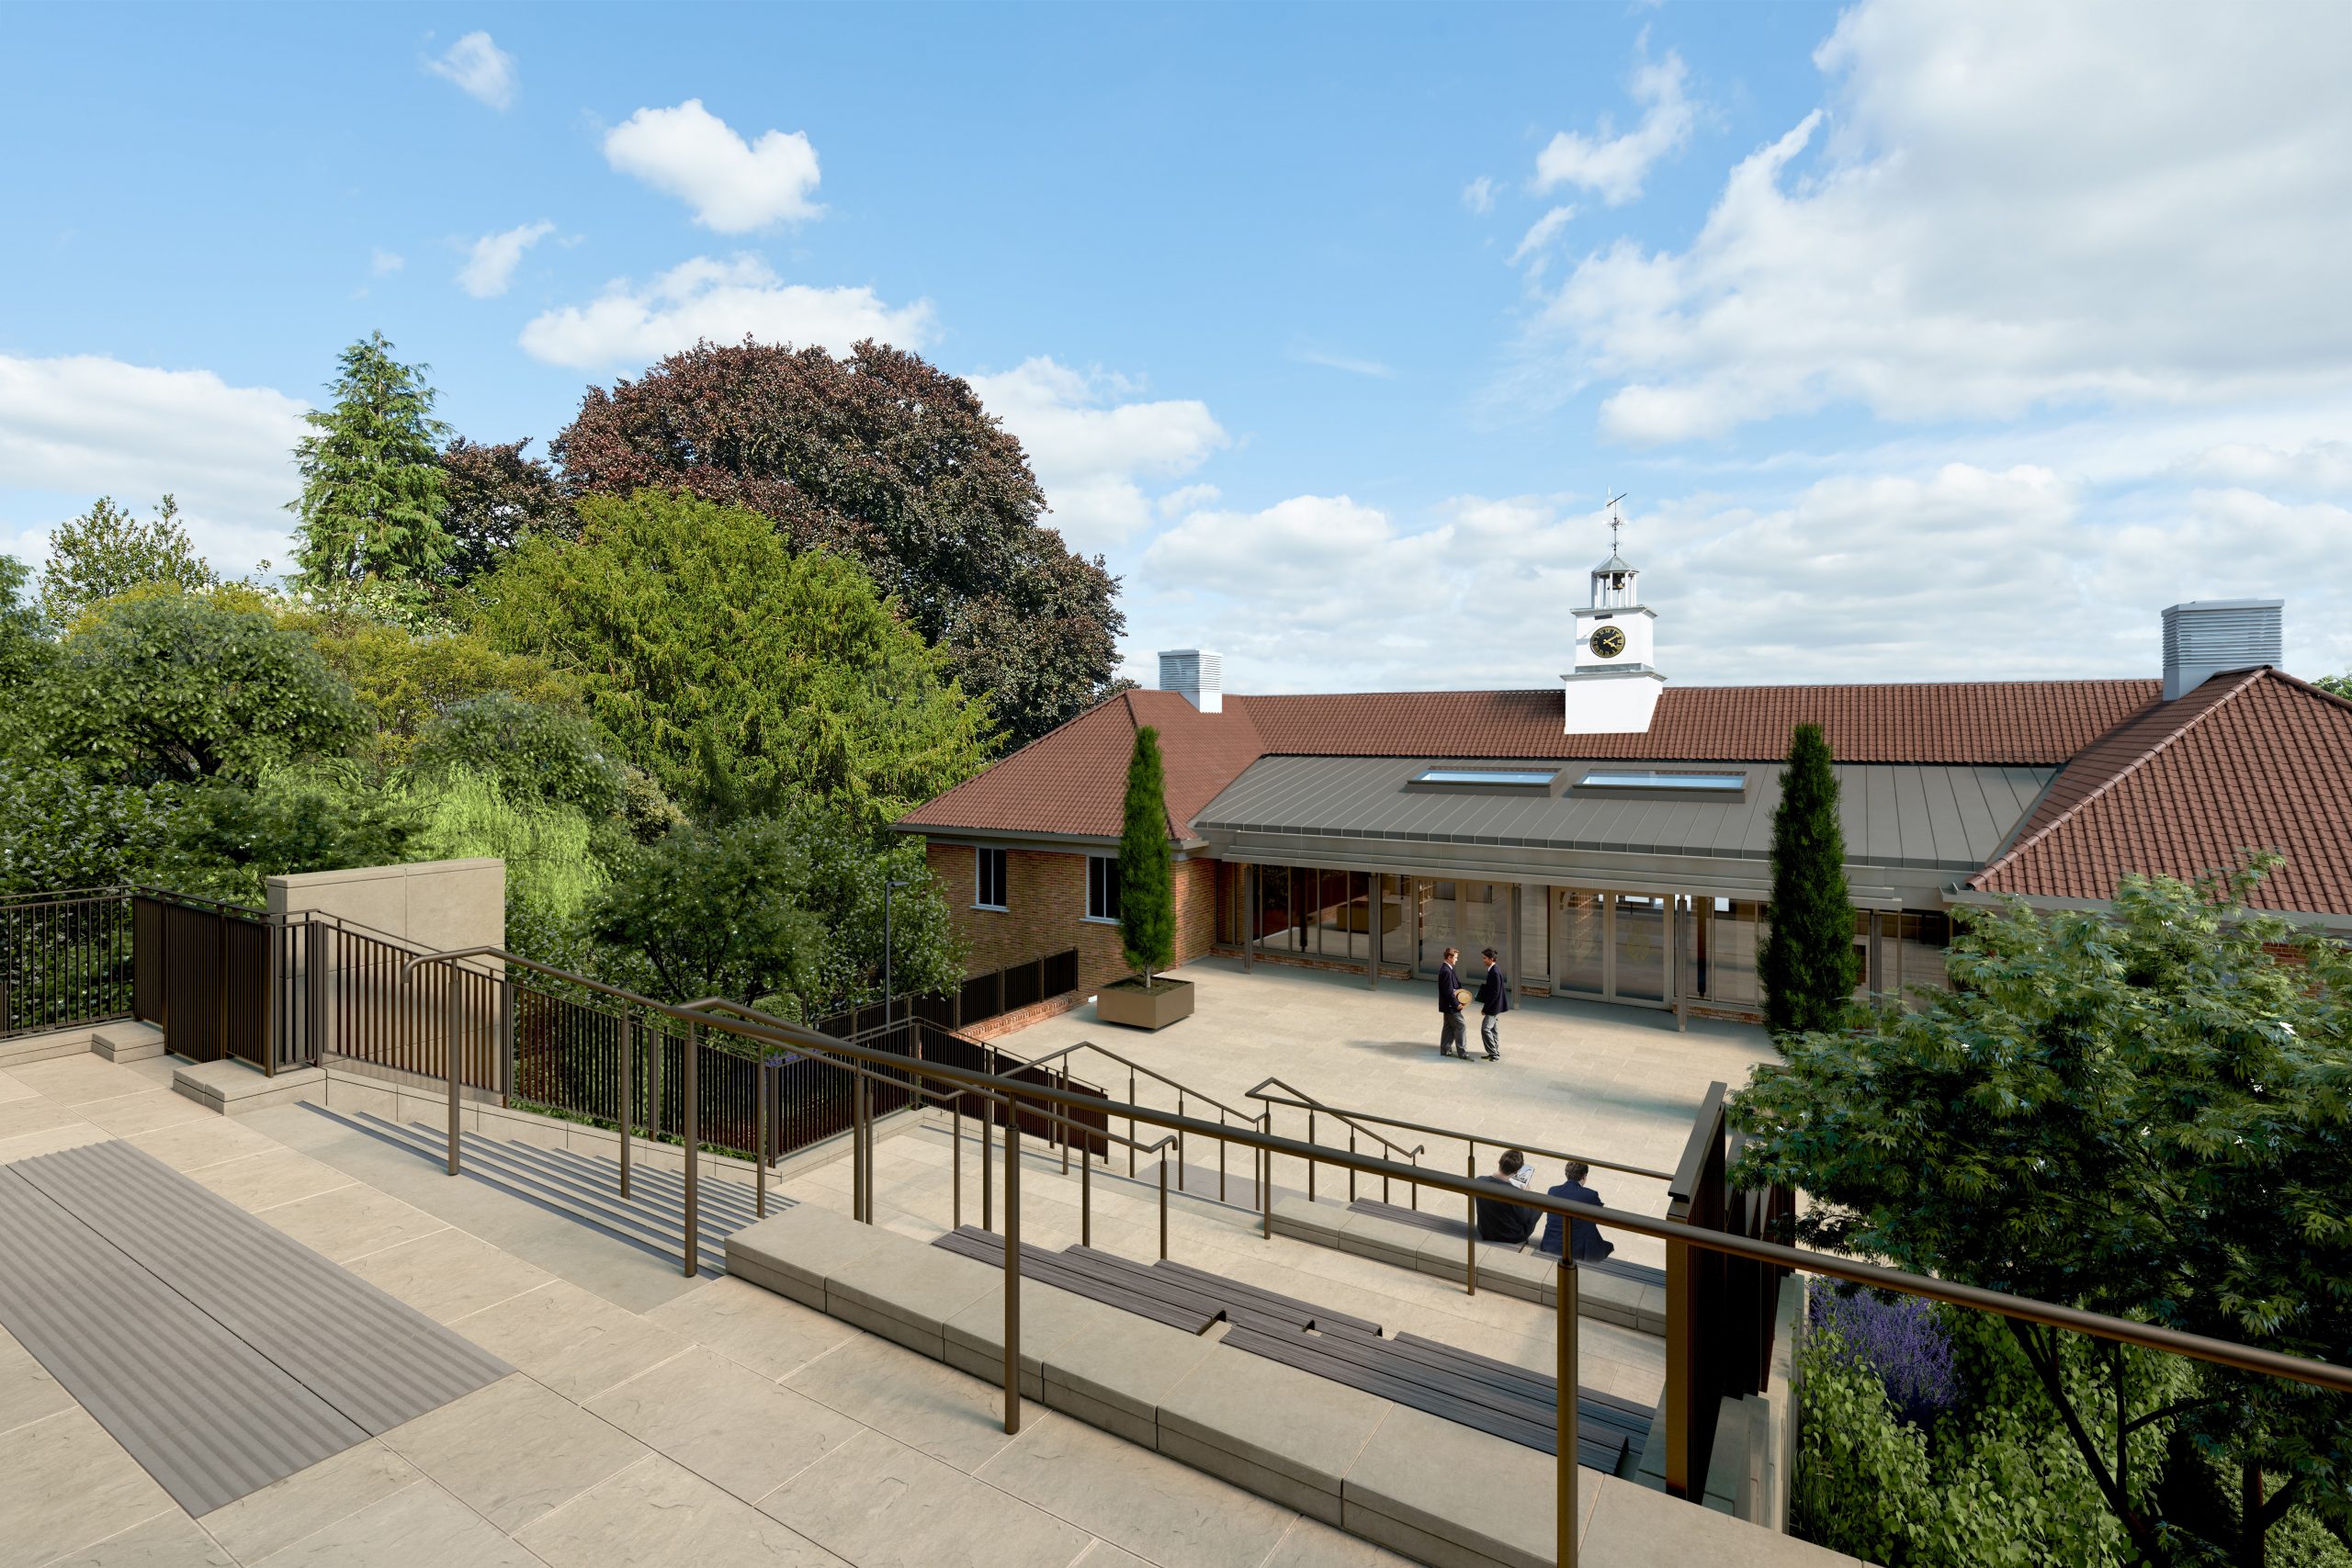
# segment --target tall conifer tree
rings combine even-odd
[[[330,407],[305,415],[313,432],[296,447],[304,490],[289,507],[300,519],[296,552],[306,581],[316,588],[363,580],[421,581],[434,576],[455,549],[443,523],[447,479],[435,447],[448,428],[431,415],[436,393],[424,378],[428,367],[402,365],[391,356],[392,344],[379,332],[344,350]]]
[[[1834,1028],[1848,1008],[1859,975],[1853,942],[1855,917],[1844,872],[1845,848],[1838,808],[1839,786],[1832,768],[1832,752],[1818,725],[1796,726],[1781,781],[1781,797],[1775,814],[1770,853],[1771,901],[1769,930],[1758,961],[1768,1029],[1775,1034]]]
[[[1165,801],[1164,767],[1156,728],[1145,725],[1137,729],[1128,773],[1119,858],[1120,922],[1125,960],[1149,982],[1157,971],[1172,963],[1175,937],[1172,901],[1172,848]]]

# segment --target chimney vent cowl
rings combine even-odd
[[[2213,675],[2267,665],[2276,667],[2283,662],[2283,599],[2188,602],[2163,610],[2163,697],[2169,702],[2195,689]]]
[[[1219,653],[1196,649],[1163,650],[1159,653],[1159,690],[1181,694],[1201,713],[1222,713],[1222,660]]]

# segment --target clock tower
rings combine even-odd
[[[1611,548],[1609,558],[1590,571],[1589,604],[1573,611],[1576,630],[1572,670],[1566,674],[1565,732],[1571,734],[1635,733],[1647,730],[1665,677],[1652,666],[1655,613],[1639,602],[1638,570],[1623,558],[1620,542],[1622,522],[1612,500],[1611,512]]]

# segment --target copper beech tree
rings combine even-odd
[[[639,378],[588,390],[577,418],[550,446],[571,496],[627,495],[643,488],[686,491],[769,517],[795,550],[821,547],[860,562],[927,641],[944,650],[961,689],[986,700],[1012,744],[1023,743],[1072,716],[1109,691],[1123,617],[1115,606],[1116,581],[1101,560],[1075,555],[1043,520],[1047,503],[1018,441],[984,410],[971,386],[910,353],[865,341],[848,357],[748,341],[737,345],[704,344],[667,357]]]

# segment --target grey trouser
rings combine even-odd
[[[1458,1053],[1466,1055],[1466,1027],[1463,1014],[1457,1010],[1442,1013],[1441,1054]]]
[[[1481,1038],[1487,1055],[1491,1058],[1499,1058],[1499,1014],[1487,1014],[1482,1017]]]

